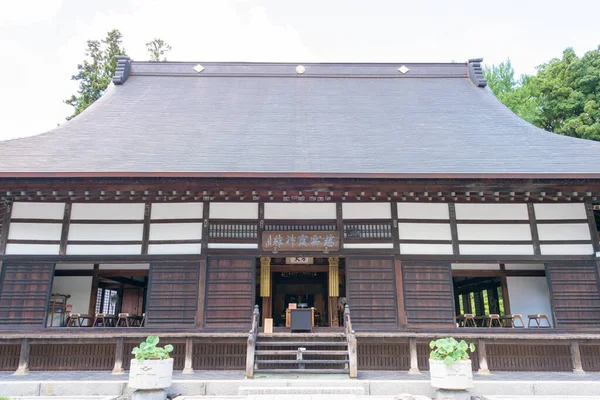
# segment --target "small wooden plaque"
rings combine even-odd
[[[273,332],[273,319],[271,318],[265,318],[264,323],[264,333],[267,334],[272,334]]]

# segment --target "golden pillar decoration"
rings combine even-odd
[[[329,260],[329,297],[339,297],[339,257],[331,257],[327,260]]]
[[[271,297],[271,272],[270,267],[271,257],[261,257],[260,261],[261,263],[260,293],[261,297]]]

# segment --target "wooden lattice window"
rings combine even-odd
[[[336,224],[312,224],[314,223],[307,224],[303,224],[273,223],[269,223],[265,225],[265,231],[336,231]]]
[[[214,239],[257,239],[257,223],[251,223],[213,223],[211,222],[209,229],[209,238]]]
[[[344,226],[344,238],[349,239],[392,239],[392,230],[391,223],[346,223]]]

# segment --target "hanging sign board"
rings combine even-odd
[[[311,251],[320,252],[338,251],[340,246],[340,241],[339,232],[333,231],[265,231],[262,235],[262,251],[271,251],[275,253],[280,251],[287,252]]]
[[[304,264],[309,265],[314,263],[314,258],[312,257],[286,257],[286,264]]]

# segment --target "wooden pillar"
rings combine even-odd
[[[410,368],[408,373],[411,374],[420,374],[420,371],[418,367],[418,366],[417,343],[416,338],[410,338],[409,340],[410,356]]]
[[[402,268],[400,260],[396,256],[395,263],[395,269],[396,291],[396,296],[398,312],[398,324],[401,328],[405,328],[407,325],[407,317],[404,303],[403,282]]]
[[[207,270],[207,266],[208,260],[206,259],[200,261],[199,281],[198,294],[198,304],[196,316],[196,327],[203,327],[204,323],[204,316],[205,304],[206,290]]]
[[[93,322],[93,317],[95,314],[95,312],[97,301],[99,282],[99,264],[94,264],[93,269],[91,292],[89,306],[88,315],[92,316],[92,320],[87,321],[89,327]]]
[[[271,271],[270,267],[271,257],[261,257],[260,262],[261,262],[260,279],[260,294],[262,298],[262,323],[263,327],[265,318],[272,318],[272,314],[271,279]]]
[[[329,321],[331,327],[340,327],[337,304],[339,295],[339,257],[331,257],[327,260],[329,261],[328,285],[329,291],[328,290],[329,299]]]
[[[478,342],[479,365],[479,369],[478,369],[477,373],[485,375],[490,374],[490,371],[488,367],[487,360],[486,345],[485,340],[481,339]]]
[[[18,369],[15,371],[14,375],[25,375],[29,373],[29,368],[30,346],[29,339],[24,338],[21,341],[19,361]]]
[[[70,203],[65,204],[62,224],[61,235],[59,250],[59,255],[66,255],[69,229],[70,225],[71,212],[72,204]]]
[[[122,366],[123,365],[124,349],[124,344],[122,336],[121,338],[117,338],[116,346],[115,351],[115,358],[114,367],[112,371],[112,374],[123,374],[124,370]]]
[[[571,340],[570,343],[570,349],[573,371],[573,373],[580,374],[584,374],[580,352],[579,344],[577,340]]]
[[[185,361],[184,368],[182,372],[182,374],[192,374],[194,373],[192,365],[193,351],[193,342],[192,338],[186,338],[185,345]]]
[[[151,221],[151,209],[152,203],[146,203],[144,209],[144,218],[142,238],[142,247],[141,254],[148,254],[149,242],[150,229]]]

